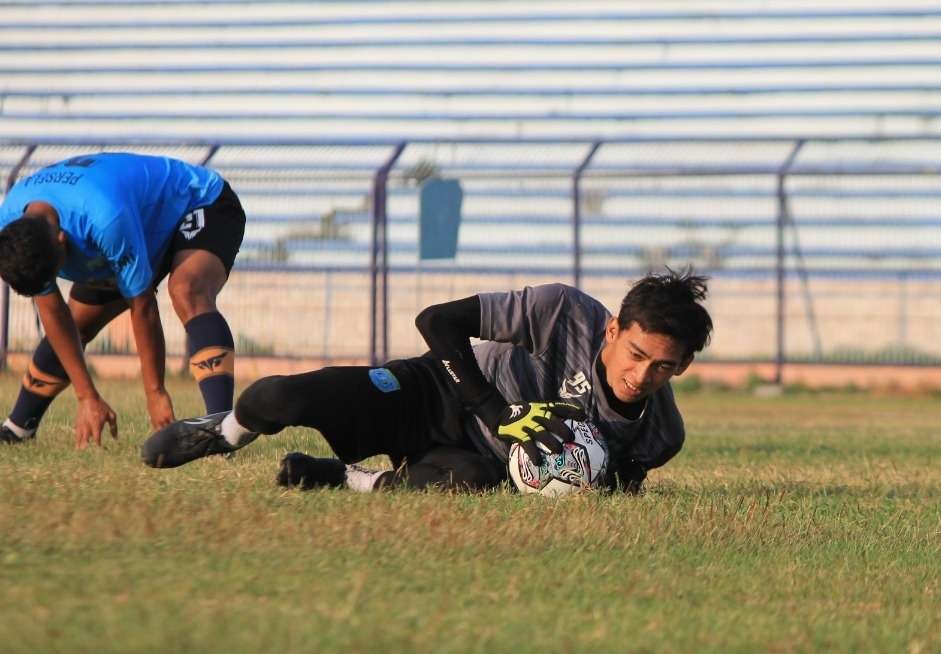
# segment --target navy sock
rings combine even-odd
[[[190,370],[197,382],[205,404],[207,415],[232,409],[234,389],[234,341],[228,325],[223,316],[217,312],[210,312],[196,316],[184,325],[187,336]]]
[[[14,424],[24,429],[35,430],[49,406],[57,395],[67,388],[69,381],[65,371],[47,339],[43,338],[37,347],[22,381],[22,387],[9,417]]]

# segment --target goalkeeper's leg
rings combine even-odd
[[[175,467],[204,456],[231,452],[250,443],[259,434],[275,434],[289,426],[309,427],[320,431],[340,460],[348,465],[382,453],[398,461],[413,453],[426,451],[434,445],[428,425],[433,416],[429,409],[429,398],[417,384],[400,383],[393,372],[385,368],[351,367],[334,367],[297,375],[266,377],[254,383],[241,394],[233,411],[213,414],[200,418],[178,421],[150,436],[142,446],[142,458],[146,464],[156,467]]]
[[[373,456],[385,454],[399,460],[409,453],[427,451],[432,445],[425,408],[426,401],[418,390],[402,383],[387,369],[349,366],[325,368],[317,371],[295,375],[266,377],[249,386],[240,396],[234,410],[235,421],[247,431],[274,435],[290,425],[316,429],[322,434],[339,459],[350,465]]]
[[[387,488],[400,487],[422,490],[430,489],[479,492],[497,487],[506,478],[505,465],[472,451],[452,447],[440,446],[431,449],[413,462],[405,462],[394,470],[372,470],[356,464],[344,464],[337,459],[317,458],[297,452],[290,453],[283,458],[276,480],[280,485],[288,487],[299,487],[304,490],[323,486],[346,487],[359,492],[370,492]]]
[[[482,491],[498,486],[506,477],[506,466],[492,458],[483,456],[477,452],[454,447],[439,446],[430,450],[413,462],[407,461],[396,469],[388,480],[388,484],[418,489],[435,488],[443,490]]]

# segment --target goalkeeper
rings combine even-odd
[[[713,325],[702,303],[706,294],[705,277],[670,271],[643,277],[625,295],[618,316],[612,316],[597,300],[567,285],[551,284],[510,292],[486,293],[426,308],[415,321],[431,350],[423,356],[389,362],[383,367],[332,367],[297,375],[263,377],[240,395],[234,411],[175,423],[153,434],[141,448],[144,462],[155,467],[174,467],[203,456],[234,451],[261,434],[276,434],[289,425],[319,429],[338,458],[329,460],[291,452],[282,461],[277,481],[286,486],[345,486],[365,492],[392,485],[480,490],[497,486],[505,479],[509,446],[518,440],[533,458],[539,459],[538,441],[554,452],[573,436],[562,421],[567,418],[590,419],[603,433],[610,451],[607,485],[637,492],[650,469],[663,465],[682,448],[685,430],[668,381],[683,372],[708,341]],[[390,456],[393,470],[368,470],[354,464],[381,453]],[[483,340],[472,348],[471,337]]]

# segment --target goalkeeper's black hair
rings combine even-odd
[[[43,218],[25,215],[11,222],[0,231],[0,276],[16,293],[26,296],[34,296],[42,292],[56,276],[58,261],[54,231]]]
[[[666,272],[649,274],[634,284],[624,298],[618,316],[619,329],[626,329],[635,322],[646,332],[664,334],[677,340],[685,346],[685,358],[703,349],[709,341],[713,326],[711,318],[702,303],[706,298],[708,277],[693,274],[692,268],[678,272],[666,267]]]

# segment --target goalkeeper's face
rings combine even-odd
[[[684,358],[685,346],[668,335],[645,331],[635,322],[625,329],[620,328],[616,318],[612,318],[606,327],[605,342],[601,355],[606,372],[606,380],[618,400],[629,403],[640,401],[656,391],[674,376],[682,373],[692,361],[692,356]]]

